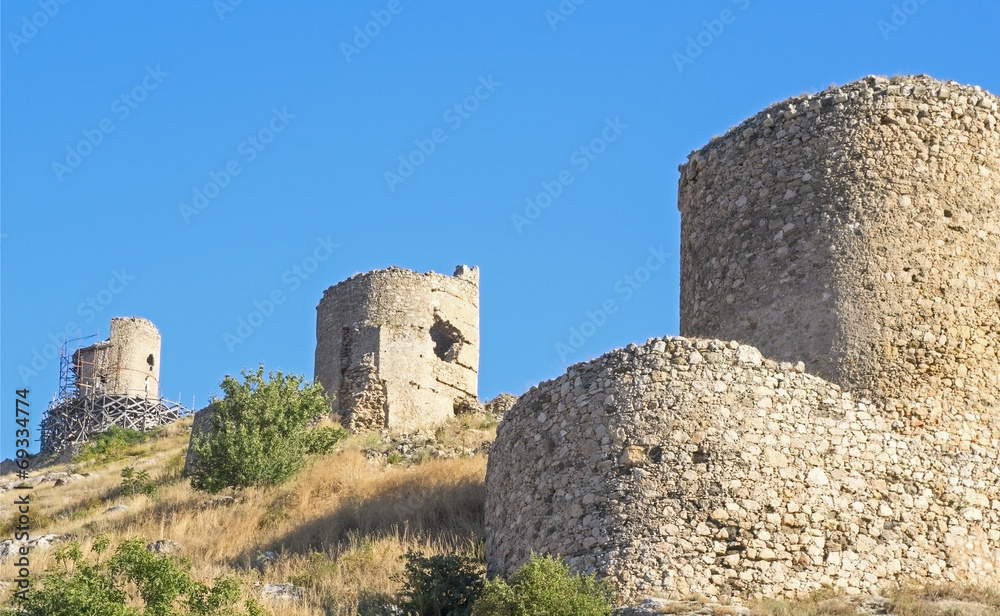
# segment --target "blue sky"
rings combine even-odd
[[[522,3],[385,0],[326,3],[207,0],[168,2],[5,0],[0,11],[0,295],[1,457],[13,455],[14,389],[29,386],[34,423],[56,390],[59,371],[50,344],[69,330],[106,337],[111,316],[142,316],[155,322],[163,337],[161,378],[164,396],[201,407],[224,376],[259,364],[312,377],[316,306],[324,289],[357,272],[394,265],[451,274],[457,264],[479,265],[482,275],[480,398],[525,389],[613,348],[679,331],[677,168],[689,152],[774,101],[874,74],[924,73],[1000,92],[999,4],[934,0],[767,3],[757,0],[716,0],[705,2],[558,0]],[[284,299],[244,338],[237,337],[237,325],[277,290]]]

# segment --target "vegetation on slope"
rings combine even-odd
[[[486,449],[495,434],[496,418],[485,415],[460,416],[435,431],[408,435],[358,434],[331,444],[332,450],[305,459],[300,470],[280,485],[262,484],[240,489],[224,488],[215,497],[193,488],[181,475],[192,424],[190,417],[140,437],[115,433],[96,439],[94,447],[71,462],[35,471],[48,477],[31,490],[33,536],[57,535],[62,549],[34,549],[30,557],[34,588],[43,588],[43,572],[66,572],[91,590],[77,598],[110,598],[127,604],[121,614],[157,614],[143,597],[140,571],[155,571],[174,581],[171,605],[177,614],[210,614],[227,604],[231,614],[254,614],[253,600],[274,616],[305,616],[401,613],[401,605],[423,614],[450,613],[467,614],[478,592],[483,560]],[[536,562],[509,580],[488,581],[477,614],[532,614],[540,605],[526,602],[532,593],[543,592],[535,601],[569,601],[570,613],[606,613],[607,603],[586,598],[606,591],[597,581],[583,582],[583,596],[576,596],[581,581],[554,577],[555,560],[542,567]],[[877,605],[881,613],[915,616],[1000,616],[1000,592],[951,586],[900,590]],[[798,601],[763,601],[753,604],[752,612],[777,616],[871,613],[871,605],[828,594]],[[146,553],[145,543],[158,540],[178,545],[179,556]],[[0,515],[0,540],[11,536],[17,514],[6,508]],[[294,584],[283,599],[267,597],[268,584]],[[675,613],[707,609],[678,603]],[[63,592],[64,579],[54,581],[52,598]],[[716,606],[710,613],[737,613],[734,607]],[[110,556],[82,557],[95,549]],[[118,566],[120,575],[107,575]]]
[[[486,457],[481,453],[464,456],[492,438],[494,422],[485,416],[457,418],[438,432],[437,446],[424,451],[445,451],[446,458],[432,453],[419,456],[423,463],[402,455],[400,464],[390,464],[365,454],[384,441],[379,434],[352,435],[337,444],[334,451],[308,460],[302,470],[283,485],[224,490],[214,497],[192,488],[181,475],[192,424],[191,417],[163,427],[143,443],[130,445],[128,455],[113,461],[99,457],[39,469],[39,475],[78,477],[56,487],[52,479],[38,484],[31,492],[33,520],[45,523],[32,528],[32,537],[49,534],[76,540],[85,554],[102,535],[112,537],[111,553],[130,538],[146,542],[168,538],[183,546],[182,555],[191,561],[190,579],[211,586],[217,578],[231,577],[238,582],[242,599],[258,599],[275,616],[324,616],[328,614],[377,613],[381,606],[395,604],[404,578],[405,554],[415,552],[429,556],[454,554],[483,561],[483,506]],[[122,470],[127,467],[146,472],[158,490],[155,498],[123,488]],[[263,584],[293,583],[301,593],[300,599],[263,601]],[[54,550],[33,549],[31,560],[32,576],[59,569]],[[9,532],[12,511],[4,508],[0,522]],[[117,504],[128,509],[107,511]]]
[[[209,407],[210,427],[203,433],[195,436],[192,445],[195,454],[191,471],[192,487],[214,493],[226,488],[278,485],[287,481],[304,466],[308,455],[328,452],[348,433],[341,427],[310,427],[329,411],[330,403],[320,385],[306,382],[302,376],[271,372],[265,380],[262,364],[255,372],[242,371],[243,382],[227,375],[220,385],[225,397],[213,399]]]

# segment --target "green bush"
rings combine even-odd
[[[302,376],[270,372],[266,381],[262,365],[255,372],[242,371],[243,383],[227,375],[220,385],[225,397],[212,399],[209,409],[211,415],[210,428],[194,438],[193,446],[195,454],[190,474],[192,487],[214,493],[227,487],[240,488],[281,484],[302,468],[309,452],[330,445],[331,435],[326,432],[311,436],[308,423],[329,412],[330,405],[319,384],[309,384]]]
[[[562,560],[548,556],[540,557],[532,555],[531,559],[511,576],[509,583],[499,578],[487,582],[472,612],[473,616],[601,616],[611,615],[614,605],[614,590],[608,581],[597,579],[594,575],[573,574]]]
[[[122,469],[121,474],[122,480],[121,489],[123,494],[133,497],[140,493],[145,495],[150,498],[156,498],[159,492],[157,484],[151,480],[148,471],[143,470],[136,473],[134,467],[127,466]]]
[[[84,462],[92,459],[101,462],[109,462],[119,460],[125,456],[129,448],[147,441],[154,436],[154,432],[144,432],[128,428],[123,428],[116,426],[111,426],[105,431],[96,436],[84,446],[81,452],[72,458],[74,462]]]
[[[415,552],[409,552],[403,557],[407,560],[404,573],[404,589],[401,596],[401,606],[406,614],[414,614],[418,616],[468,616],[471,612],[472,606],[483,587],[483,566],[478,560],[454,555],[439,555],[427,557]]]
[[[314,428],[306,432],[306,453],[312,455],[321,455],[331,452],[336,444],[348,436],[348,431],[341,427],[328,426],[328,427]]]
[[[33,587],[24,601],[13,598],[10,603],[16,616],[265,616],[266,612],[255,601],[248,601],[242,610],[239,606],[240,585],[233,579],[218,580],[211,586],[196,582],[190,576],[188,563],[169,555],[155,554],[146,550],[141,539],[130,539],[121,544],[110,558],[101,562],[100,556],[109,545],[107,538],[99,538],[91,549],[98,554],[98,561],[91,563],[84,559],[78,543],[74,542],[60,547],[55,554],[56,563],[65,567],[61,572],[48,571],[42,578],[41,587]]]

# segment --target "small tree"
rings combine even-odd
[[[151,498],[156,498],[158,494],[158,486],[150,477],[148,471],[143,470],[136,473],[135,468],[131,466],[125,466],[121,472],[122,482],[121,486],[122,494],[134,497],[138,494],[141,493]]]
[[[329,412],[330,405],[319,384],[311,384],[298,375],[284,375],[281,371],[264,376],[264,369],[261,365],[255,372],[242,371],[243,383],[227,375],[220,385],[225,397],[212,399],[209,410],[211,416],[210,429],[194,438],[192,445],[196,455],[190,473],[192,487],[214,493],[226,487],[243,488],[253,486],[282,484],[303,467],[307,455],[328,449],[347,432],[339,429],[338,438],[329,439],[330,429],[323,429],[325,447],[317,451],[316,435],[310,435],[309,422]]]

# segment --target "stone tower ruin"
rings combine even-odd
[[[573,568],[610,577],[624,597],[799,597],[828,586],[848,594],[879,593],[899,583],[953,581],[990,585],[1000,584],[1000,253],[1000,98],[976,88],[918,77],[872,78],[774,104],[692,154],[681,168],[681,337],[652,339],[570,367],[565,375],[532,388],[505,414],[490,452],[486,483],[486,558],[490,575],[509,575],[533,553],[562,555]]]
[[[42,422],[41,452],[59,451],[69,444],[82,442],[112,426],[144,430],[175,420],[187,412],[180,404],[160,399],[160,363],[161,335],[152,322],[138,317],[115,317],[111,320],[109,338],[77,349],[71,353],[63,346],[60,362],[60,387]]]
[[[997,98],[981,89],[922,77],[869,77],[840,88],[778,102],[696,151],[680,169],[679,206],[682,215],[681,278],[681,335],[730,339],[757,346],[768,358],[805,363],[807,371],[880,400],[890,416],[918,425],[928,423],[972,437],[978,424],[1000,421],[996,411],[1000,398],[1000,182]]]
[[[315,357],[315,378],[334,398],[334,411],[344,425],[353,430],[376,428],[413,428],[435,425],[478,402],[479,320],[479,268],[458,266],[453,277],[432,272],[422,274],[395,267],[358,274],[327,289],[317,308],[317,343]]]
[[[128,395],[153,398],[159,398],[159,381],[161,337],[156,327],[148,320],[136,317],[116,317],[111,319],[109,339],[75,350],[72,359],[76,386],[82,394]]]

